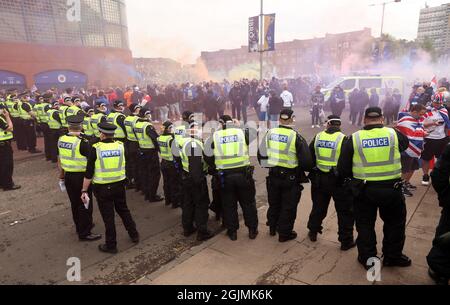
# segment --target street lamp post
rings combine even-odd
[[[387,4],[398,3],[402,1],[400,0],[395,0],[393,1],[385,2],[378,4],[371,4],[370,6],[372,7],[381,5],[382,7],[382,14],[381,27],[380,39],[381,43],[383,40],[384,28],[385,10]],[[379,50],[379,54],[378,55],[381,59],[382,49],[380,44]]]
[[[368,5],[372,7],[381,5],[382,7],[382,14],[381,29],[381,33],[380,37],[382,37],[384,32],[384,25],[385,13],[385,9],[387,4],[398,3],[402,1],[400,0],[395,0],[393,1],[385,2],[378,4],[374,4]]]

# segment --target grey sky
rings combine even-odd
[[[194,62],[202,50],[212,50],[235,48],[247,43],[247,29],[248,17],[258,15],[260,0],[127,0],[130,43],[134,56],[143,57],[169,57],[185,63]],[[382,0],[265,0],[265,13],[277,13],[277,19],[276,38],[277,42],[322,36],[326,33],[336,33],[361,29],[365,27],[371,28],[373,36],[379,36],[381,25],[381,6],[369,7],[371,3],[382,3]],[[420,9],[425,6],[425,0],[402,0],[402,2],[390,4],[386,8],[385,31],[399,38],[416,39],[418,23]],[[427,0],[430,6],[440,5],[450,0]]]

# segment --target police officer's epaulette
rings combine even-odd
[[[85,142],[89,142],[89,141],[86,135],[82,133],[78,136],[77,135],[78,138]]]

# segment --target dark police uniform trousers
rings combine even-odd
[[[127,206],[126,198],[125,181],[104,185],[98,184],[94,184],[93,189],[94,194],[97,199],[99,210],[105,225],[105,240],[106,246],[110,249],[115,249],[117,246],[116,234],[115,217],[114,211],[116,211],[123,223],[130,237],[133,238],[138,236],[136,225]]]
[[[289,169],[278,167],[269,169],[269,175],[266,180],[266,184],[268,193],[268,198],[269,208],[267,213],[268,225],[272,228],[276,228],[280,236],[288,236],[292,233],[297,215],[297,208],[300,200],[303,187],[300,183],[300,180],[297,173],[297,169]]]
[[[26,146],[29,151],[35,150],[37,141],[36,136],[36,128],[34,119],[29,119],[31,120],[23,120],[23,131],[25,139]]]
[[[157,193],[158,188],[161,177],[160,164],[158,152],[156,149],[140,149],[140,159],[139,166],[140,172],[139,187],[144,193],[147,199],[149,198],[151,199],[155,197]]]
[[[249,229],[257,229],[258,225],[258,219],[255,198],[256,193],[255,182],[252,176],[252,170],[248,168],[240,168],[236,169],[226,170],[219,172],[222,185],[221,193],[223,208],[223,219],[226,228],[231,231],[235,231],[239,229],[239,223],[237,207],[237,203],[239,202],[243,212],[245,224]]]
[[[14,126],[14,130],[16,134],[15,137],[16,142],[18,150],[27,150],[27,143],[25,129],[25,120],[21,118],[17,118],[15,124],[13,121]]]
[[[308,229],[312,232],[322,234],[322,224],[327,215],[331,198],[334,202],[338,220],[338,235],[340,243],[349,243],[353,242],[354,217],[353,214],[353,196],[349,187],[340,185],[337,184],[337,179],[334,173],[325,173],[320,171],[313,173],[311,193],[313,204],[308,224]]]
[[[138,167],[139,147],[139,143],[135,141],[132,141],[126,140],[125,144],[126,162],[126,174],[128,179],[130,183],[134,183],[137,184],[138,176]]]
[[[382,250],[385,258],[399,258],[402,254],[405,240],[406,210],[405,199],[401,187],[394,186],[397,181],[388,181],[384,182],[369,182],[361,189],[361,193],[355,198],[354,207],[354,212],[358,237],[356,241],[360,258],[365,259],[375,257],[377,253],[376,242],[375,224],[377,217],[377,211],[379,210],[380,217],[384,223],[383,232],[384,234]]]
[[[210,205],[210,209],[216,214],[216,220],[220,220],[220,219],[223,215],[223,207],[221,195],[221,181],[220,176],[217,172],[212,175],[211,183],[211,187],[212,195],[213,199]]]
[[[208,211],[210,203],[206,175],[202,179],[200,183],[195,183],[194,180],[189,173],[183,171],[182,178],[183,197],[182,204],[182,223],[184,231],[190,231],[195,227],[201,233],[207,233],[207,224],[209,216]]]
[[[6,141],[0,141],[0,188],[7,189],[13,187],[14,184],[12,178],[14,166],[13,157],[13,152],[10,139]]]
[[[59,139],[63,134],[60,129],[49,129],[48,137],[49,139],[49,152],[50,160],[54,163],[58,162],[57,161],[58,155],[58,141]]]
[[[164,185],[164,194],[166,202],[166,206],[171,204],[174,208],[180,206],[179,193],[180,189],[178,184],[176,182],[177,177],[178,173],[174,161],[168,161],[163,159],[161,162],[161,170],[163,178]]]
[[[89,198],[91,198],[88,209],[86,209],[80,195],[83,187],[84,175],[86,174],[83,172],[77,173],[65,172],[65,184],[66,188],[71,204],[72,214],[74,222],[76,227],[77,233],[81,239],[91,234],[91,230],[93,226],[93,217],[92,219],[93,209],[92,191],[91,187],[88,191]]]
[[[436,230],[436,234],[435,238],[437,238],[446,233],[450,232],[450,203],[447,203],[447,205],[443,207],[442,211],[441,212],[441,216]]]
[[[51,143],[50,136],[50,131],[49,127],[47,123],[40,123],[40,127],[43,134],[44,140],[44,149],[46,160],[50,160],[49,161],[52,159],[51,156],[50,141]]]

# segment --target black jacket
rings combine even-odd
[[[434,169],[431,174],[432,180],[432,184],[435,190],[438,194],[439,203],[441,207],[450,207],[450,186],[449,182],[450,176],[450,145],[447,145],[444,152],[439,160],[436,164]]]

